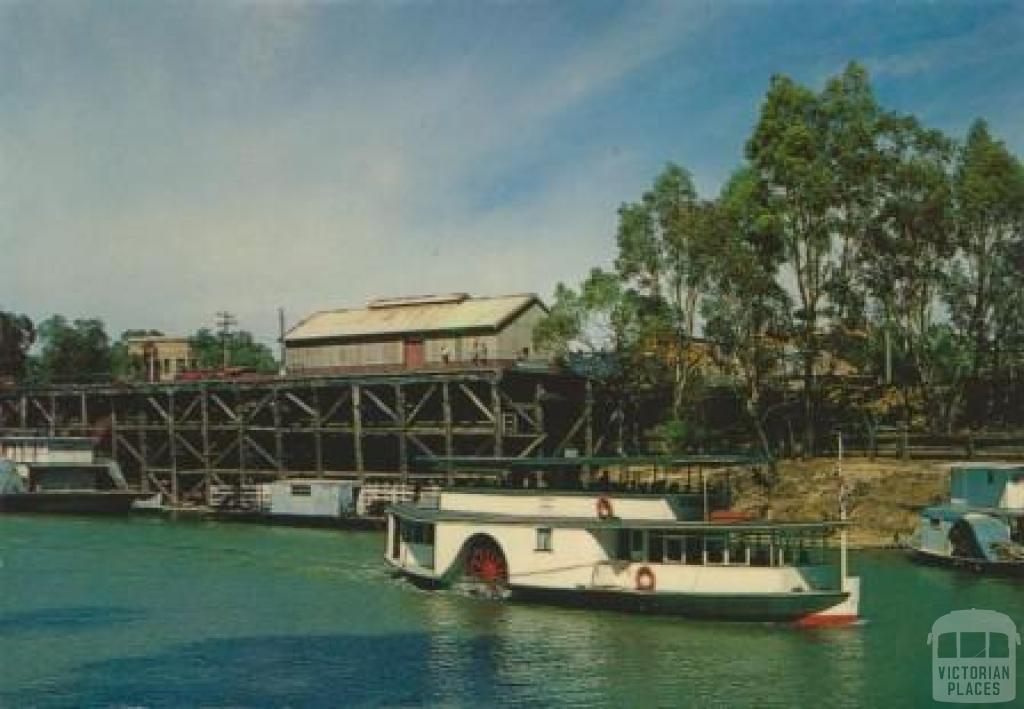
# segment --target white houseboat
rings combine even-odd
[[[143,494],[129,490],[117,462],[94,460],[95,441],[86,437],[0,436],[0,511],[10,512],[85,513],[126,513]]]
[[[841,625],[858,619],[859,580],[846,574],[845,533],[839,550],[827,544],[834,531],[844,529],[845,522],[756,522],[721,509],[725,494],[710,484],[703,466],[697,486],[664,481],[623,486],[595,482],[590,489],[558,490],[547,487],[445,488],[433,505],[402,503],[389,510],[386,561],[418,585],[430,587],[469,587],[507,598],[737,620],[794,621],[809,625]],[[504,475],[505,482],[565,480],[564,459],[534,459],[517,465],[547,465],[546,473],[532,472],[527,476]],[[599,464],[599,459],[579,459],[574,465]],[[672,465],[693,465],[695,459],[675,460]],[[735,461],[700,459],[701,465]]]
[[[976,571],[1024,575],[1024,464],[977,463],[954,465],[951,471],[949,504],[925,508],[920,514],[918,526],[909,544],[914,558],[923,562],[965,567]]]

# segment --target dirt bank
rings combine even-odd
[[[851,492],[849,513],[854,525],[850,534],[851,543],[860,546],[885,546],[907,538],[913,529],[919,508],[947,499],[950,461],[906,461],[889,459],[872,461],[853,458],[843,462],[843,475]],[[776,476],[765,476],[760,479],[743,474],[734,481],[734,508],[777,520],[808,520],[838,517],[838,483],[834,459],[816,459],[807,461],[779,461]]]

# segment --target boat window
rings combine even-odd
[[[931,528],[936,529],[941,529],[941,520],[938,518],[929,518]]]
[[[629,530],[623,529],[618,530],[616,548],[616,559],[621,560],[628,560],[631,558],[630,551],[630,534]]]
[[[293,484],[290,489],[291,495],[294,496],[311,496],[311,486],[307,484]]]
[[[406,521],[401,524],[401,537],[403,542],[414,544],[434,545],[434,525]]]
[[[665,560],[665,542],[667,541],[662,532],[652,531],[649,535],[648,547],[649,551],[648,560],[653,563],[663,563]]]
[[[536,531],[536,551],[541,551],[548,552],[552,551],[552,528],[538,528]]]
[[[747,565],[749,564],[747,543],[743,535],[737,534],[732,534],[729,536],[728,559],[728,563],[736,565]]]
[[[667,537],[665,540],[665,561],[668,563],[683,563],[684,559],[683,552],[683,539],[680,537]]]
[[[400,554],[400,540],[402,536],[402,525],[401,520],[397,517],[392,516],[394,527],[392,541],[392,548],[391,557],[397,559]]]
[[[698,535],[688,535],[683,538],[684,540],[685,563],[695,565],[700,565],[704,563],[703,558],[703,538]]]
[[[725,563],[725,553],[726,541],[723,535],[707,535],[705,538],[705,553],[706,563],[711,564],[721,564]]]
[[[748,537],[747,541],[750,551],[750,565],[763,567],[772,566],[772,551],[773,547],[771,535],[763,534],[759,534]]]
[[[646,556],[644,532],[639,530],[633,530],[631,533],[631,561],[646,561]]]

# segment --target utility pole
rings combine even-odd
[[[279,356],[280,360],[279,369],[279,375],[283,377],[286,373],[286,361],[285,336],[285,315],[283,307],[279,307],[278,311],[279,319]]]
[[[227,311],[219,311],[217,314],[217,326],[220,332],[222,344],[223,360],[223,367],[226,369],[229,365],[229,337],[231,333],[231,328],[237,324],[237,320],[233,314]]]

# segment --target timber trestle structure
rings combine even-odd
[[[211,485],[233,485],[284,477],[321,477],[408,480],[426,475],[453,480],[453,469],[422,473],[410,468],[413,458],[472,456],[560,456],[575,448],[583,456],[622,448],[622,413],[599,404],[590,381],[571,375],[496,368],[452,371],[286,377],[246,380],[216,380],[163,383],[127,383],[0,389],[0,435],[86,435],[97,439],[97,455],[117,460],[128,479],[145,491],[162,492],[174,501],[204,500]]]

